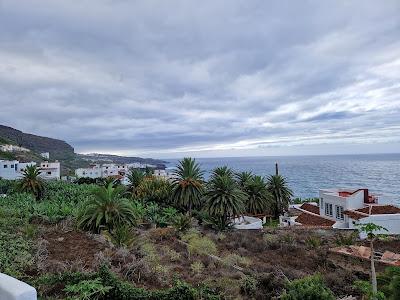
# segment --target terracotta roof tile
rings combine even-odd
[[[346,210],[343,212],[346,216],[347,215],[351,218],[355,220],[358,220],[369,216],[367,215],[356,211],[350,210]]]
[[[305,226],[321,226],[332,227],[335,223],[335,221],[329,220],[325,218],[311,214],[307,213],[301,213],[295,220],[295,221]]]
[[[400,214],[400,208],[393,205],[373,205],[371,209],[371,213],[372,215],[379,214]],[[363,207],[365,208],[355,210],[355,211],[367,214],[369,214],[370,210],[370,207]]]
[[[318,215],[320,214],[319,208],[318,206],[307,203],[303,203],[300,207],[302,209]]]

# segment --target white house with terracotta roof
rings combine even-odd
[[[349,189],[324,189],[319,191],[319,205],[315,203],[305,203],[301,205],[295,205],[291,207],[294,208],[301,213],[297,216],[293,216],[288,222],[292,225],[317,226],[322,227],[329,227],[343,229],[356,229],[358,224],[374,223],[387,229],[388,231],[382,231],[381,234],[400,234],[400,208],[394,205],[382,205],[378,204],[378,197],[369,193],[368,189],[359,189],[355,190]]]

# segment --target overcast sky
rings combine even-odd
[[[246,0],[178,1],[68,0],[62,1],[0,0],[0,123],[28,132],[67,140],[79,152],[97,152],[158,157],[268,155],[394,152],[400,151],[400,0],[366,1],[261,1]]]

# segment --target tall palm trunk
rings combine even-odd
[[[371,281],[372,285],[373,297],[374,300],[376,299],[377,289],[377,283],[376,272],[374,262],[374,249],[373,242],[372,238],[370,242],[371,254]]]

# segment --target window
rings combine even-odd
[[[2,166],[5,168],[8,168],[8,166],[6,165]]]
[[[330,216],[332,217],[333,215],[333,205],[329,203],[325,203],[325,215]]]
[[[51,175],[51,172],[47,172],[48,175]]]
[[[14,167],[13,163],[10,167],[10,168],[14,168]]]
[[[343,211],[344,210],[342,206],[336,206],[336,219],[340,220],[344,220],[344,216]]]

